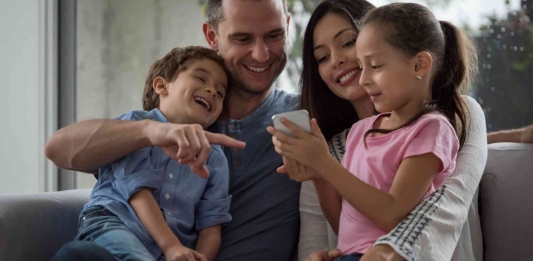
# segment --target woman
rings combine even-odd
[[[365,91],[359,84],[359,73],[354,44],[357,36],[356,22],[369,10],[375,7],[364,0],[330,0],[321,3],[312,14],[305,33],[303,49],[303,69],[301,81],[302,92],[301,107],[308,110],[312,118],[316,118],[324,135],[329,142],[331,152],[340,160],[344,152],[344,143],[348,128],[359,119],[374,115],[373,105]],[[387,260],[449,260],[453,256],[453,260],[480,260],[482,251],[479,233],[471,235],[469,229],[461,230],[466,219],[468,210],[477,211],[477,208],[468,208],[483,172],[487,154],[484,117],[478,104],[470,98],[465,98],[470,110],[470,122],[469,137],[457,159],[457,168],[453,174],[437,192],[435,197],[430,197],[423,202],[397,227],[388,234],[378,240],[379,245],[375,245],[361,260],[376,260],[378,256]],[[331,202],[332,188],[322,180],[314,180],[314,174],[296,171],[298,164],[285,158],[288,174],[295,180],[303,181],[300,202],[302,227],[300,236],[299,259],[304,260],[313,251],[333,248],[336,244],[336,237],[332,232],[338,230],[338,216],[325,216],[321,213],[339,212],[341,198],[336,198],[339,204],[318,205],[326,198]],[[330,260],[340,254],[334,251],[320,251],[310,255],[309,260]],[[473,231],[479,231],[479,222],[476,215],[468,215],[474,218],[465,224]],[[447,223],[438,218],[451,213],[455,215],[455,222]],[[328,230],[326,219],[333,227]],[[458,245],[456,240],[461,232],[462,234]],[[317,198],[316,189],[321,192]]]

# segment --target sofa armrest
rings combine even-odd
[[[533,205],[531,201],[533,197],[533,144],[505,143],[495,143],[488,146],[488,159],[484,174],[480,184],[479,193],[479,201],[480,215],[484,245],[484,261],[509,260],[521,261],[530,260],[533,255],[533,249],[530,245],[533,239]]]
[[[74,190],[27,195],[4,195],[0,196],[0,260],[18,260],[33,261],[50,260],[60,247],[66,243],[73,240],[78,230],[78,217],[85,203],[88,203],[91,189],[84,189],[82,190]]]

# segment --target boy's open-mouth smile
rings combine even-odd
[[[209,112],[210,112],[211,108],[212,107],[210,102],[206,99],[202,97],[198,96],[194,96],[194,101],[202,106]]]

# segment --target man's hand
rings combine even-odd
[[[342,254],[342,252],[338,249],[333,249],[335,250],[331,250],[327,251],[327,250],[313,252],[305,261],[332,261],[336,258],[341,256]]]
[[[215,144],[222,145],[234,148],[244,148],[245,143],[234,139],[222,134],[217,134],[206,131],[198,124],[181,124],[162,123],[158,124],[152,124],[148,130],[148,136],[151,143],[154,146],[162,147],[167,155],[181,164],[185,164],[189,166],[193,172],[201,177],[206,178],[210,176],[205,164],[211,149],[211,144]]]
[[[385,244],[381,244],[379,245],[375,245],[368,250],[363,256],[360,260],[361,261],[404,261],[404,258],[394,251],[394,249],[390,246]]]
[[[166,260],[169,261],[207,261],[205,257],[201,254],[193,250],[188,248],[181,245],[175,245],[164,252]]]
[[[290,179],[299,182],[307,181],[310,180],[314,180],[321,177],[312,169],[306,167],[302,164],[295,160],[283,156],[284,165],[278,168],[276,172],[283,174],[288,174]]]

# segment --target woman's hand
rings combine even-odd
[[[288,174],[289,178],[294,181],[301,182],[310,180],[314,180],[320,178],[315,171],[307,167],[295,160],[283,156],[284,165],[278,168],[277,173]]]
[[[273,127],[268,127],[267,131],[273,135],[273,142],[276,152],[285,157],[295,160],[311,169],[316,170],[322,165],[322,160],[331,157],[327,143],[318,126],[315,119],[311,119],[311,133],[306,132],[283,117],[281,121],[287,128],[291,130],[295,137],[292,137],[274,129]]]
[[[383,244],[379,244],[381,245],[375,245],[368,250],[363,256],[360,260],[361,261],[404,261],[404,258],[394,251],[394,249],[389,245]]]
[[[328,250],[330,251],[325,250],[313,252],[305,261],[332,261],[336,258],[341,256],[343,254],[342,253],[339,249],[336,249],[332,250]]]

